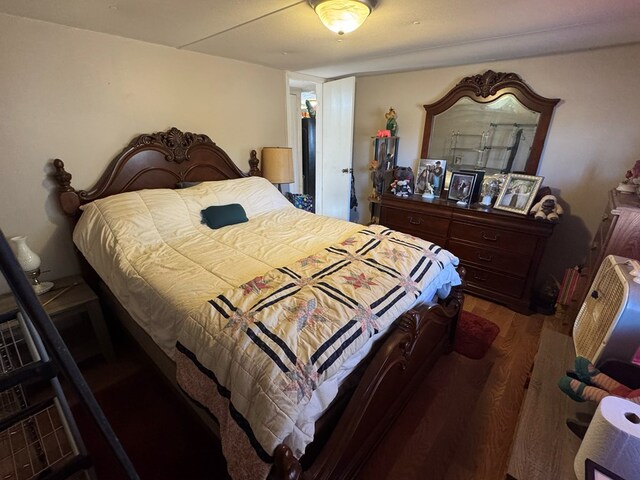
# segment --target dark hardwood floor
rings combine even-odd
[[[417,391],[396,423],[380,444],[361,473],[360,480],[442,480],[464,479],[483,480],[503,480],[505,476],[512,440],[525,390],[525,386],[537,349],[542,328],[549,328],[567,333],[570,326],[559,317],[537,315],[525,316],[487,301],[467,295],[465,303],[466,310],[491,320],[500,327],[500,332],[486,356],[479,360],[472,360],[456,353],[441,358]],[[118,345],[118,359],[110,364],[96,358],[81,365],[85,377],[99,398],[106,398],[111,387],[135,375],[156,376],[154,385],[164,393],[146,398],[146,402],[158,401],[153,410],[155,416],[170,416],[183,406],[176,402],[167,402],[165,396],[175,394],[132,343],[120,341]],[[198,448],[189,456],[182,447],[179,459],[170,459],[174,470],[176,462],[185,462],[185,471],[194,471],[189,465],[199,461],[207,462],[206,468],[200,469],[197,478],[225,478],[223,461],[212,462],[211,457],[219,457],[220,447],[215,439],[200,434],[197,438],[211,441],[212,456],[204,453],[207,449]],[[145,444],[147,430],[143,424],[135,430],[134,439],[122,439],[125,446],[131,442]],[[119,413],[111,406],[106,416],[114,415],[114,429],[124,423]],[[174,435],[162,441],[185,443],[187,438]],[[137,448],[134,463],[146,461]],[[180,420],[183,424],[193,420],[193,430],[200,427],[192,418]],[[162,479],[155,469],[153,479]],[[145,466],[141,465],[141,472],[151,471]],[[132,408],[141,408],[139,403],[133,402]],[[123,434],[131,436],[131,428]],[[154,435],[159,435],[158,429],[153,429]]]
[[[540,315],[524,316],[499,305],[467,295],[464,309],[486,318],[500,326],[500,332],[486,356],[479,360],[472,360],[455,353],[442,357],[407,406],[399,420],[379,446],[361,474],[361,480],[375,479],[500,480],[505,478],[510,449],[525,391],[525,385],[537,350],[542,327],[567,332],[570,326],[561,318]]]

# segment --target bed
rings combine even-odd
[[[87,276],[140,345],[174,384],[191,399],[194,410],[219,434],[232,478],[354,478],[409,398],[416,385],[443,352],[449,351],[462,305],[461,272],[456,272],[457,258],[438,246],[379,226],[364,226],[318,216],[296,209],[260,175],[255,151],[250,152],[250,174],[244,174],[208,136],[172,130],[136,137],[116,156],[92,190],[75,190],[62,160],[53,161],[62,209],[77,222],[73,240],[81,252]],[[214,229],[200,223],[203,208],[241,204],[248,220]],[[197,183],[181,190],[175,188],[188,182]]]

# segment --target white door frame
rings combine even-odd
[[[316,116],[316,171],[315,188],[316,194],[314,200],[317,213],[322,211],[322,125],[321,118],[322,90],[322,85],[326,80],[322,78],[293,72],[286,72],[286,78],[288,99],[292,89],[303,89],[308,91],[315,90],[319,107]],[[301,117],[299,107],[295,109],[291,101],[287,100],[287,138],[289,146],[300,145],[300,121]],[[301,149],[297,153],[294,151],[294,173],[295,181],[290,191],[302,192],[302,162]]]

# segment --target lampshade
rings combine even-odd
[[[292,149],[287,147],[264,147],[262,150],[262,175],[272,183],[276,184],[291,183],[294,181],[293,170]]]
[[[47,292],[54,286],[53,282],[40,282],[39,280],[41,261],[40,257],[27,245],[27,236],[17,236],[10,239],[14,243],[16,260],[22,269],[30,280],[34,289],[35,293],[39,295]]]
[[[322,22],[328,29],[340,35],[354,31],[361,26],[376,5],[376,0],[309,0],[309,4],[312,6]]]
[[[28,272],[37,270],[41,264],[41,258],[27,245],[27,236],[18,236],[10,238],[15,246],[15,250],[16,258],[23,271]]]

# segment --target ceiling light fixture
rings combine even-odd
[[[319,17],[323,24],[330,30],[341,35],[345,33],[349,33],[360,27],[375,7],[378,0],[308,0],[309,3]]]

